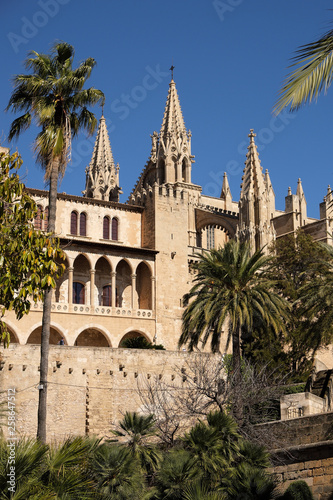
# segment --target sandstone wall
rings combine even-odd
[[[156,375],[163,377],[170,382],[174,366],[182,366],[191,354],[183,352],[160,351],[82,347],[50,346],[48,383],[48,440],[55,438],[59,439],[69,435],[77,435],[92,434],[101,436],[110,435],[111,423],[117,423],[126,411],[140,411],[142,405],[137,389],[139,384],[143,388],[145,380]],[[40,345],[17,345],[13,344],[7,349],[0,348],[0,389],[5,399],[9,388],[16,388],[16,422],[18,435],[36,435],[39,373]],[[183,383],[179,376],[179,384]]]

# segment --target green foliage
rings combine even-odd
[[[314,498],[310,489],[308,485],[305,481],[301,480],[291,483],[289,486],[282,497],[281,496],[281,500],[313,500]]]
[[[294,69],[287,77],[279,94],[280,96],[275,106],[274,110],[277,115],[286,107],[290,106],[291,111],[297,110],[303,105],[317,99],[322,91],[326,92],[332,82],[333,62],[333,30],[330,30],[317,41],[301,46],[296,53],[297,54],[293,59],[294,63],[290,67]]]
[[[326,346],[331,342],[333,333],[330,299],[332,295],[330,286],[333,292],[333,255],[329,248],[313,240],[311,236],[299,230],[296,235],[290,235],[277,241],[273,249],[276,253],[270,269],[271,278],[275,279],[278,292],[287,298],[291,308],[291,313],[284,332],[276,334],[271,328],[266,328],[257,323],[251,338],[243,337],[243,347],[246,357],[254,364],[267,364],[285,374],[290,374],[290,380],[300,382],[307,379],[317,350],[322,346]]]
[[[32,200],[24,190],[24,186],[19,180],[18,172],[23,160],[15,153],[11,155],[0,154],[0,165],[0,302],[1,306],[0,329],[1,337],[7,344],[9,336],[2,318],[6,310],[13,310],[18,319],[29,312],[32,301],[43,300],[44,291],[55,287],[55,279],[62,275],[65,265],[56,263],[63,260],[63,254],[60,248],[58,239],[34,229],[33,220],[37,213],[36,203]]]
[[[92,474],[99,496],[96,498],[118,500],[139,500],[143,497],[144,487],[144,478],[142,474],[139,462],[133,457],[130,451],[124,447],[116,446],[111,446],[107,444],[102,444],[96,452],[92,464]]]
[[[156,345],[151,343],[145,338],[141,336],[136,337],[124,339],[121,344],[120,347],[124,348],[135,349],[148,349],[165,350],[164,346],[161,344]]]
[[[232,240],[223,247],[217,250],[214,249],[199,256],[199,261],[196,267],[195,283],[189,293],[185,295],[184,300],[187,307],[183,315],[183,330],[179,341],[180,345],[188,343],[191,350],[196,347],[201,340],[204,346],[211,337],[211,348],[213,352],[219,351],[223,325],[228,317],[230,325],[230,335],[233,340],[233,349],[235,345],[235,340],[239,339],[240,328],[244,327],[251,333],[255,320],[258,316],[264,324],[271,325],[274,331],[279,332],[283,327],[283,318],[287,316],[287,306],[282,297],[272,291],[273,283],[263,271],[267,268],[270,258],[265,256],[262,251],[257,252],[251,256],[249,245]],[[234,363],[240,353],[234,352]]]
[[[122,433],[132,437],[132,441],[124,444],[103,443],[99,440],[80,437],[68,439],[57,445],[45,445],[39,441],[22,439],[15,442],[15,493],[8,490],[8,477],[11,451],[8,445],[10,440],[0,439],[0,500],[24,500],[31,498],[38,500],[48,500],[52,498],[80,500],[269,500],[276,498],[276,484],[272,476],[268,473],[269,457],[265,449],[242,438],[233,419],[224,413],[213,412],[208,415],[207,421],[199,421],[176,446],[166,451],[159,450],[160,457],[152,474],[148,476],[140,461],[140,453],[134,453],[134,449],[139,450],[136,436],[145,436],[148,445],[152,444],[147,438],[154,438],[153,417],[128,414],[121,423]],[[302,480],[291,484],[280,500],[313,500],[306,484]]]
[[[151,443],[149,443],[149,438],[156,434],[155,419],[153,415],[140,415],[135,412],[127,412],[121,422],[119,422],[120,431],[116,430],[112,430],[112,433],[117,436],[126,438],[126,446],[130,451],[133,457],[138,460],[145,472],[149,474],[156,470],[162,457],[156,447]]]

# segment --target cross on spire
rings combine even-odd
[[[174,77],[173,72],[174,68],[175,68],[173,64],[172,64],[170,68],[169,68],[171,72],[171,78],[173,81],[173,75]]]

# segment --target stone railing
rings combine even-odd
[[[140,318],[145,319],[154,319],[155,315],[154,311],[150,310],[142,309],[133,309],[122,307],[116,307],[114,308],[106,306],[93,306],[81,304],[52,303],[52,312],[66,313],[77,314],[102,315],[107,316]],[[39,311],[43,309],[43,303],[36,303],[32,305],[32,311]]]

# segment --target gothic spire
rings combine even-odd
[[[175,82],[172,79],[169,85],[168,95],[164,112],[162,124],[158,140],[156,159],[157,170],[156,181],[158,184],[182,182],[182,183],[191,184],[191,165],[194,161],[194,157],[191,153],[191,132],[186,130]]]
[[[249,135],[250,143],[247,153],[243,177],[243,181],[241,187],[241,193],[240,198],[257,196],[261,196],[265,189],[265,185],[264,178],[256,144],[254,139],[256,136],[252,128]]]
[[[121,189],[119,186],[119,165],[115,166],[105,119],[102,113],[99,124],[97,135],[91,160],[89,165],[86,169],[86,187],[84,193],[83,191],[84,196],[99,199],[111,201],[119,201],[119,194],[121,193]]]
[[[160,137],[164,140],[167,138],[168,134],[174,134],[178,138],[185,136],[186,138],[186,130],[178,95],[175,83],[173,79],[172,79],[169,85],[169,89],[166,104],[161,128],[160,133]]]

